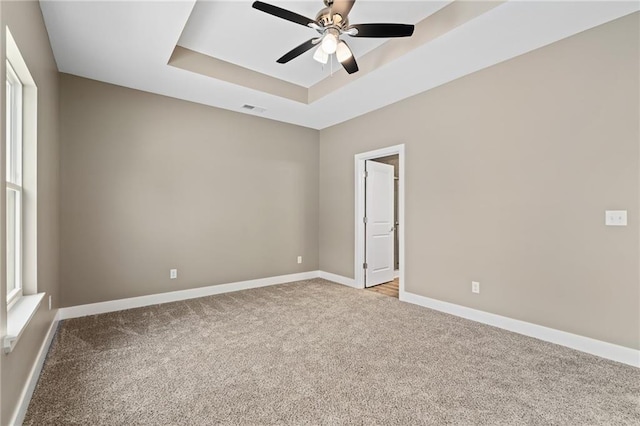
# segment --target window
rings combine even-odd
[[[2,347],[7,354],[13,350],[44,298],[45,292],[38,293],[37,258],[37,139],[38,90],[34,80],[8,27],[4,26],[6,49],[6,59],[5,91],[6,98],[4,102],[6,123],[5,135],[1,135],[5,140],[5,152],[0,153],[6,155],[5,195],[6,203],[5,228],[6,232],[5,243],[6,270],[1,272],[6,276],[6,288],[1,289],[6,295],[7,303],[0,305],[0,312],[6,313],[6,333],[1,340]]]
[[[22,133],[23,111],[22,104],[23,86],[10,62],[7,60],[6,93],[6,163],[6,243],[7,265],[6,269],[7,277],[7,303],[12,305],[22,294],[22,164]]]

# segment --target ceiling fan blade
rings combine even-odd
[[[411,36],[414,31],[414,25],[386,23],[378,23],[376,24],[358,24],[349,26],[348,30],[354,28],[358,30],[358,32],[354,37],[383,38],[406,37]]]
[[[342,41],[339,44],[344,46],[339,49],[345,48],[347,52],[342,52],[338,51],[340,55],[338,57],[339,59],[341,55],[345,58],[340,61],[345,70],[350,74],[356,73],[359,69],[356,61],[352,51],[348,46],[346,42]]]
[[[272,5],[259,1],[255,1],[252,6],[253,8],[283,19],[305,26],[316,23],[311,19],[298,14],[276,6]]]
[[[353,7],[355,0],[334,0],[331,6],[330,6],[333,13],[338,13],[344,18],[346,18]]]
[[[278,63],[284,64],[288,62],[306,52],[312,48],[317,45],[316,39],[310,39],[290,51],[277,60]]]

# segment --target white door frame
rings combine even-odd
[[[393,155],[399,155],[398,213],[399,231],[398,235],[399,241],[399,293],[403,294],[405,290],[405,255],[404,251],[405,231],[405,197],[405,183],[404,179],[405,173],[405,145],[402,144],[358,154],[354,156],[355,166],[355,261],[354,267],[355,287],[365,289],[365,281],[363,265],[365,257],[365,228],[363,219],[365,214],[365,186],[364,181],[365,161]]]

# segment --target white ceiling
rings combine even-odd
[[[178,43],[180,46],[224,60],[307,88],[330,75],[330,66],[323,66],[312,59],[313,49],[284,65],[275,61],[293,48],[310,39],[319,36],[315,30],[277,18],[252,8],[252,0],[244,1],[197,1]],[[359,0],[349,15],[350,24],[384,22],[415,24],[446,5],[450,1],[400,1],[388,2]],[[276,1],[271,3],[313,19],[324,6],[321,0],[310,1],[284,2]],[[354,38],[347,37],[349,45],[357,58],[384,43],[386,39]],[[333,71],[342,66],[336,64]]]
[[[310,104],[305,104],[208,77],[167,65],[174,48],[178,44],[298,84],[310,85],[323,77],[308,53],[286,65],[275,64],[275,60],[287,51],[314,35],[313,31],[251,9],[248,1],[214,1],[198,6],[193,0],[175,1],[61,1],[41,0],[41,6],[59,71],[127,87],[236,111],[246,103],[266,108],[263,117],[313,128],[320,129],[342,122],[474,72],[639,10],[638,1],[509,1],[402,56]],[[419,1],[405,2],[358,0],[350,16],[351,22],[414,22],[442,7],[442,2]],[[270,2],[310,17],[323,5],[320,0],[300,2]],[[248,30],[241,30],[245,18],[252,22]],[[376,47],[365,42],[357,48],[364,50]],[[403,9],[391,11],[396,3],[404,3]],[[215,43],[221,33],[224,43]]]

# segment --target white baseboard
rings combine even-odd
[[[274,285],[303,280],[311,279],[319,277],[319,271],[311,271],[307,272],[238,282],[170,292],[156,294],[76,306],[59,309],[59,318],[62,320],[123,310],[202,297]]]
[[[22,425],[25,416],[34,391],[41,373],[44,363],[57,328],[59,321],[59,312],[58,312],[51,324],[39,351],[24,388],[21,394],[14,415],[8,424],[15,426]]]
[[[357,288],[353,279],[322,271],[307,272],[192,289],[91,304],[59,309],[51,324],[29,375],[27,383],[20,396],[17,408],[9,424],[17,426],[22,424],[56,330],[60,320],[128,309],[225,293],[316,278],[321,278],[351,287]],[[400,291],[400,300],[514,332],[581,351],[636,367],[640,367],[640,351],[633,349],[514,319],[410,293],[405,291]]]
[[[518,320],[426,297],[407,292],[400,292],[400,300],[485,324],[553,343],[640,368],[640,351],[606,342]]]
[[[348,286],[354,288],[360,289],[361,287],[357,286],[354,279],[323,271],[319,271],[319,277],[333,282]]]
[[[359,288],[355,283],[354,279],[322,271],[311,271],[307,272],[245,281],[163,293],[89,304],[60,308],[58,312],[58,319],[62,320],[123,310],[202,297],[285,283],[316,278],[321,278],[354,288]]]

